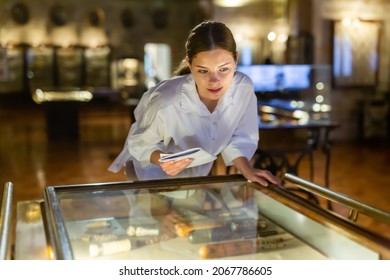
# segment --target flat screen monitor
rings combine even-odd
[[[255,92],[270,92],[293,91],[297,91],[305,89],[310,88],[311,84],[310,77],[311,68],[310,65],[294,65],[260,65],[238,66],[237,70],[244,73],[249,76],[252,80],[254,84],[254,88]]]

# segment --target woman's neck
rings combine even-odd
[[[214,111],[217,106],[219,100],[215,100],[205,99],[201,98],[201,100],[205,105],[211,114]]]

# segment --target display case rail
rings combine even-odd
[[[366,204],[355,199],[353,199],[345,195],[335,192],[328,188],[326,188],[298,177],[289,173],[285,173],[284,176],[285,181],[295,184],[295,186],[311,193],[317,195],[326,199],[340,204],[350,208],[350,212],[348,216],[348,220],[356,221],[359,213],[361,213],[367,216],[390,225],[390,213]]]
[[[0,260],[6,260],[11,258],[11,236],[12,214],[12,209],[13,189],[14,187],[12,182],[6,182],[3,189],[2,196],[1,206],[0,211]]]

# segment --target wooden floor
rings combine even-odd
[[[115,174],[107,171],[108,166],[120,151],[131,123],[129,108],[111,104],[101,105],[81,106],[79,115],[80,125],[80,136],[78,141],[66,140],[49,141],[47,135],[44,106],[34,105],[12,106],[0,106],[0,184],[10,181],[15,184],[14,199],[15,203],[19,201],[41,199],[44,188],[50,185],[61,185],[108,182],[125,180],[123,173]],[[342,143],[333,143],[330,171],[330,188],[336,191],[386,211],[390,212],[390,145],[382,141],[374,144]],[[314,183],[323,184],[324,158],[319,150],[315,158],[315,174]],[[362,223],[380,234],[390,238],[390,227],[370,221]],[[302,163],[301,177],[307,177],[307,163]],[[345,217],[347,210],[336,206],[335,211]]]

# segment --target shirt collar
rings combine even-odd
[[[184,112],[196,112],[202,115],[206,115],[206,116],[211,114],[207,108],[204,104],[200,99],[197,91],[195,82],[191,74],[188,74],[183,85],[181,89],[181,107]],[[214,112],[218,111],[222,111],[226,107],[233,104],[233,94],[236,88],[236,78],[234,77],[231,85],[227,91],[219,102]]]

